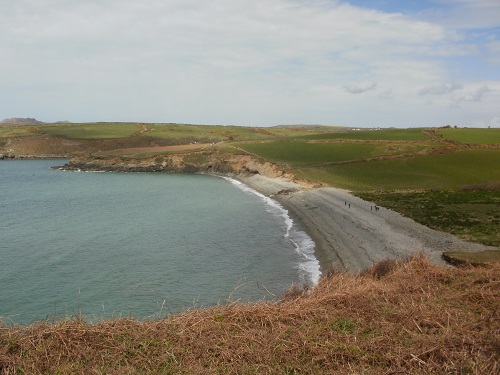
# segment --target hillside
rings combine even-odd
[[[500,366],[500,303],[499,266],[476,268],[437,268],[422,257],[415,257],[409,263],[384,261],[360,276],[343,273],[331,274],[323,278],[318,286],[309,292],[293,287],[283,300],[273,303],[242,304],[235,302],[224,306],[190,311],[145,322],[124,318],[90,325],[78,317],[54,323],[42,322],[26,327],[0,326],[0,374],[21,373],[39,374],[54,373],[70,373],[237,374],[248,373],[271,374],[409,374],[449,373],[466,374],[497,374]]]

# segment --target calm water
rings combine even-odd
[[[79,311],[90,321],[97,321],[103,317],[133,316],[139,318],[161,316],[192,307],[204,307],[223,302],[231,295],[231,300],[257,300],[281,294],[293,283],[316,282],[319,275],[319,265],[312,255],[314,245],[307,235],[294,226],[284,210],[277,203],[234,181],[211,176],[120,173],[84,173],[49,170],[50,166],[63,164],[63,161],[0,161],[0,320],[24,324],[37,320],[77,315]]]

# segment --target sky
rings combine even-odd
[[[500,127],[500,1],[494,0],[183,0],[0,0],[0,118],[32,117],[45,122],[65,121],[80,122],[115,121],[266,126],[293,124],[319,124],[358,127],[408,127],[439,126]]]

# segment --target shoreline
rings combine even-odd
[[[448,265],[441,256],[445,251],[470,251],[499,250],[494,247],[465,241],[451,234],[431,229],[387,208],[381,207],[376,208],[375,204],[356,197],[346,190],[329,187],[319,187],[293,181],[290,176],[283,173],[276,173],[276,168],[271,165],[256,163],[251,160],[241,160],[237,159],[216,164],[187,165],[165,168],[152,160],[135,164],[125,163],[121,160],[102,163],[102,160],[71,163],[53,169],[99,171],[169,173],[197,173],[232,178],[241,182],[263,195],[277,201],[288,211],[290,216],[314,242],[314,255],[320,266],[320,272],[324,274],[330,270],[345,270],[351,273],[359,273],[369,268],[375,263],[388,259],[403,259],[422,252],[435,264],[441,266]]]
[[[287,210],[291,216],[315,243],[315,255],[320,264],[322,274],[332,269],[358,273],[365,270],[375,263],[387,259],[400,259],[409,257],[417,253],[425,253],[434,264],[441,266],[447,266],[441,255],[446,251],[478,251],[496,249],[496,248],[465,241],[451,234],[434,230],[396,212],[382,207],[375,209],[375,204],[363,200],[353,195],[348,191],[332,187],[310,188],[283,178],[272,178],[256,175],[247,177],[239,175],[237,179],[263,194],[276,200]]]
[[[284,237],[293,244],[296,254],[302,259],[298,262],[299,278],[302,284],[315,286],[319,283],[322,274],[320,265],[315,253],[315,243],[306,231],[302,227],[298,221],[293,219],[289,211],[277,200],[272,195],[268,196],[258,191],[239,179],[233,177],[223,176],[218,176],[228,181],[235,186],[243,191],[254,195],[264,202],[267,207],[266,210],[285,224],[286,230]]]

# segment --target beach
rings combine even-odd
[[[375,204],[356,197],[348,191],[330,187],[319,187],[314,188],[293,182],[285,178],[271,178],[256,174],[252,176],[237,176],[239,180],[261,193],[278,201],[288,210],[291,217],[299,223],[315,242],[315,255],[319,261],[322,272],[332,269],[341,269],[356,273],[369,268],[372,264],[385,259],[405,258],[417,253],[425,253],[434,264],[446,266],[441,254],[446,251],[477,251],[494,249],[490,247],[465,241],[453,235],[428,228],[392,210],[381,207],[376,208]]]
[[[332,269],[342,269],[355,273],[363,271],[375,263],[387,259],[399,259],[409,257],[418,253],[424,253],[436,265],[447,265],[442,258],[443,251],[471,251],[498,250],[497,248],[465,241],[451,234],[434,230],[396,212],[383,207],[376,207],[375,203],[362,200],[346,190],[318,185],[293,179],[293,176],[282,172],[278,167],[268,162],[262,163],[247,155],[228,155],[210,152],[196,154],[200,161],[193,162],[188,159],[190,154],[164,156],[160,162],[157,158],[126,160],[120,158],[104,159],[72,159],[70,163],[62,168],[72,170],[99,170],[129,172],[186,172],[204,173],[234,178],[260,193],[277,201],[287,210],[291,218],[296,221],[315,243],[314,255],[320,264],[321,273]]]

